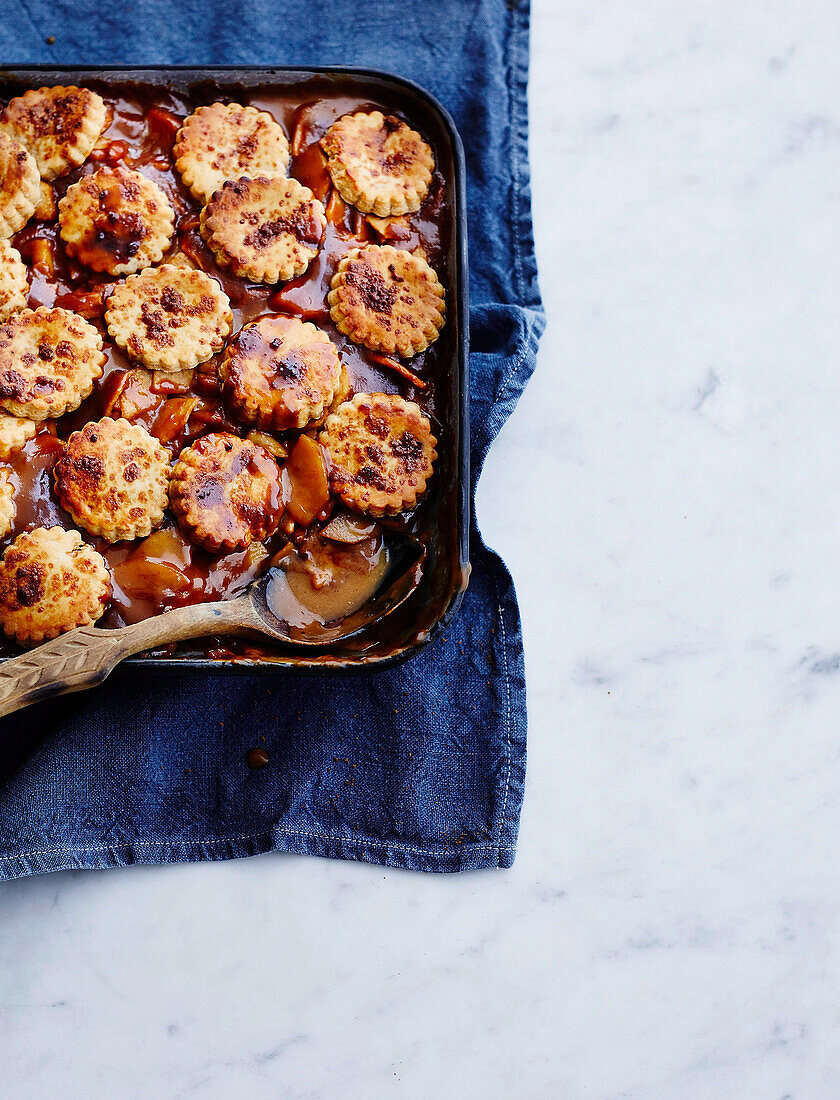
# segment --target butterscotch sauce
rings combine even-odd
[[[259,746],[250,749],[246,754],[245,759],[247,766],[252,770],[260,770],[268,764],[270,759],[269,755],[265,749]]]
[[[378,590],[388,570],[389,558],[386,544],[381,532],[377,530],[373,535],[353,544],[340,543],[314,535],[307,541],[304,551],[287,556],[269,582],[266,598],[269,607],[276,616],[299,630],[311,625],[324,626],[337,621],[364,606]]]

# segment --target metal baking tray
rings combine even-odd
[[[388,111],[398,111],[429,140],[445,182],[445,206],[451,214],[442,276],[447,292],[447,321],[440,338],[439,375],[435,381],[439,460],[424,507],[424,538],[428,553],[422,579],[412,596],[391,616],[341,645],[303,652],[267,642],[247,643],[224,641],[231,655],[209,657],[203,644],[185,643],[172,653],[151,652],[125,662],[138,671],[151,668],[178,671],[265,673],[305,669],[374,670],[405,660],[433,641],[453,618],[462,600],[469,579],[470,478],[469,461],[469,313],[465,171],[463,147],[451,116],[433,96],[407,79],[381,71],[343,67],[312,68],[202,67],[107,67],[103,69],[20,64],[0,68],[0,96],[7,99],[30,87],[73,83],[116,92],[120,86],[152,86],[205,103],[224,95],[232,97],[257,89],[299,95],[303,101],[344,92]]]

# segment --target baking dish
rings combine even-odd
[[[411,82],[383,73],[345,68],[312,69],[202,68],[118,68],[93,71],[81,67],[13,66],[0,72],[0,96],[5,100],[30,87],[72,83],[91,87],[107,97],[119,97],[121,92],[147,95],[150,104],[165,95],[191,107],[223,98],[241,100],[284,114],[287,123],[303,105],[324,101],[340,103],[342,112],[376,107],[399,114],[424,134],[433,148],[444,187],[441,212],[442,277],[447,288],[447,323],[436,346],[430,370],[434,388],[433,422],[440,441],[437,471],[427,498],[409,522],[409,528],[426,546],[427,555],[416,592],[393,616],[343,644],[303,655],[290,648],[245,642],[185,646],[171,653],[155,652],[130,661],[136,668],[199,669],[207,671],[271,671],[293,668],[375,668],[408,657],[434,638],[457,610],[468,580],[469,484],[468,420],[468,289],[465,181],[462,146],[450,117],[432,97]]]

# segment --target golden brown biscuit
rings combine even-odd
[[[107,109],[101,97],[88,89],[71,86],[44,88],[26,91],[23,95],[12,99],[0,117],[0,127],[28,149],[34,158],[43,179],[49,181],[83,164],[91,152],[107,122]]]
[[[376,394],[358,394],[329,416],[318,438],[331,459],[330,488],[350,510],[374,516],[393,514],[412,508],[425,491],[437,454],[430,423],[417,405],[396,395]]]
[[[0,322],[7,320],[13,313],[26,308],[29,290],[27,269],[19,252],[6,240],[0,240]]]
[[[273,533],[277,528],[283,513],[281,497],[281,472],[273,457],[261,446],[228,433],[213,433],[202,437],[181,453],[173,471],[170,493],[172,510],[190,539],[214,552],[241,550]]]
[[[308,322],[283,315],[262,317],[242,329],[228,345],[220,369],[225,399],[243,421],[279,431],[304,428],[310,421],[320,417],[333,400],[340,381],[341,365],[337,349],[327,334]]]
[[[365,213],[372,213],[380,217],[416,212],[427,194],[434,169],[434,158],[430,148],[418,133],[394,116],[384,116],[379,110],[345,115],[332,125],[319,143],[328,156],[327,169],[342,198]]]
[[[106,302],[105,322],[112,339],[134,359],[150,369],[174,372],[189,370],[221,350],[232,328],[232,313],[229,299],[216,281],[202,271],[172,264],[164,264],[128,277],[124,283],[116,286]]]
[[[27,441],[35,436],[38,426],[35,421],[14,416],[0,409],[0,460],[5,461],[22,448]]]
[[[25,309],[15,313],[0,328],[0,406],[15,416],[39,421],[60,416],[77,408],[92,391],[94,382],[102,375],[105,359],[101,337],[95,327],[76,314],[64,309],[42,307],[35,310]]]
[[[167,503],[169,454],[141,425],[106,417],[97,422],[92,422],[71,435],[54,469],[56,491],[62,505],[78,525],[110,542],[143,538],[161,523]]]
[[[423,258],[390,246],[369,245],[351,250],[340,260],[328,297],[331,318],[343,334],[373,350],[408,357],[423,351],[438,338],[445,319],[445,302],[444,291],[434,271]]]
[[[155,183],[135,171],[122,167],[102,167],[71,185],[58,204],[60,232],[68,254],[94,270],[116,275],[132,273],[161,260],[170,243],[174,229],[174,212],[165,194]]]
[[[15,494],[15,487],[9,470],[0,468],[0,538],[5,538],[12,529],[16,513]]]
[[[221,265],[240,277],[267,284],[287,281],[304,273],[319,249],[326,223],[323,205],[314,197],[309,189],[294,179],[260,177],[225,182],[202,210],[200,220],[201,234]]]
[[[185,184],[200,202],[206,203],[225,181],[247,176],[286,176],[290,162],[289,145],[285,133],[272,116],[266,112],[238,104],[216,103],[199,108],[184,120],[173,147],[175,165]]]
[[[6,550],[0,560],[0,621],[6,634],[23,646],[54,638],[76,627],[90,624],[100,618],[111,595],[111,580],[106,564],[101,555],[84,543],[78,532],[53,527],[36,529],[20,534]]]
[[[23,146],[9,135],[0,130],[0,238],[6,239],[23,227],[35,211],[40,198],[40,177],[35,160]]]

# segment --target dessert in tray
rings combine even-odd
[[[0,99],[0,623],[7,638],[26,647],[90,622],[116,627],[177,606],[233,597],[274,564],[288,577],[284,610],[302,631],[351,613],[372,596],[386,571],[389,529],[420,536],[433,525],[442,418],[436,405],[442,356],[435,356],[447,318],[446,235],[452,232],[433,144],[395,108],[388,109],[328,84],[313,98],[311,87],[212,87],[180,95],[161,86],[92,83],[24,89]]]

